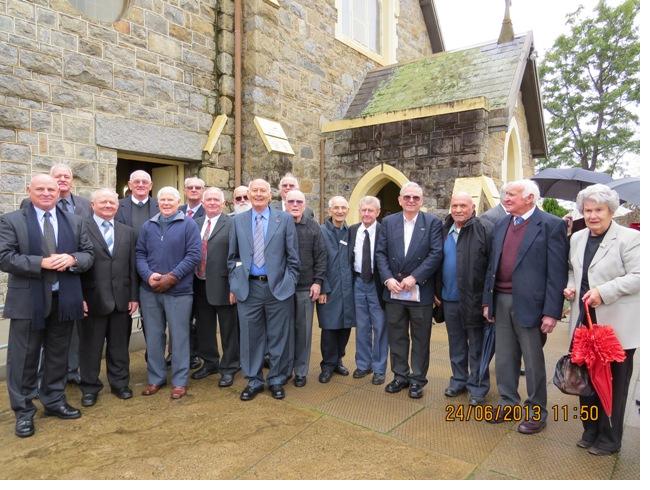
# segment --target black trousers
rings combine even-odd
[[[194,301],[193,305],[196,318],[196,352],[204,361],[207,365],[218,368],[221,374],[235,374],[239,368],[240,361],[239,332],[236,305],[212,305],[207,301],[206,286],[205,281],[195,279]],[[220,357],[216,338],[218,321],[222,350],[222,354]]]
[[[321,329],[321,340],[320,344],[322,357],[321,370],[327,370],[332,371],[340,364],[342,364],[342,359],[345,355],[345,350],[350,336],[351,330],[350,328],[343,328],[334,330],[326,329]]]
[[[612,375],[612,417],[607,417],[597,395],[590,397],[580,397],[581,410],[584,405],[591,413],[591,407],[597,407],[598,419],[583,421],[584,434],[582,438],[593,443],[594,447],[608,451],[620,451],[623,432],[624,416],[630,381],[633,371],[633,360],[636,349],[627,349],[626,358],[622,363],[614,362],[610,363]]]
[[[28,419],[33,417],[36,411],[33,400],[37,395],[44,406],[54,408],[66,402],[65,393],[68,353],[73,321],[59,322],[58,317],[58,295],[53,294],[51,312],[45,320],[45,328],[37,330],[33,328],[31,320],[13,319],[10,322],[7,359],[7,385],[11,407],[17,419]],[[44,348],[43,369],[43,377],[39,391],[37,375],[41,346]]]
[[[429,365],[431,330],[432,326],[432,316],[433,312],[432,305],[406,305],[399,303],[386,303],[385,313],[390,351],[391,368],[397,380],[404,381],[422,386],[427,384],[427,373]],[[409,349],[410,353],[410,367],[409,364]]]
[[[86,318],[80,326],[79,331],[80,370],[81,380],[80,388],[83,393],[99,393],[103,387],[103,383],[99,379],[103,346],[106,341],[106,363],[107,377],[111,388],[122,388],[129,385],[129,345],[131,333],[131,318],[128,312],[120,312],[115,310],[108,315]]]

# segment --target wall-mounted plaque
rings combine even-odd
[[[205,145],[203,149],[205,151],[210,155],[213,151],[217,141],[224,128],[227,121],[227,117],[225,114],[221,114],[216,117],[211,128],[209,132],[208,138]]]
[[[254,119],[254,123],[269,153],[273,151],[286,154],[295,155],[295,154],[281,125],[279,122],[256,116]]]

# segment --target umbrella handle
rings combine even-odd
[[[593,327],[592,320],[590,314],[589,306],[586,300],[584,302],[584,309],[586,320],[586,325],[588,329],[592,329]]]

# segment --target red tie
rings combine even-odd
[[[206,227],[204,233],[202,237],[201,250],[201,260],[198,268],[196,274],[199,279],[205,279],[206,275],[207,251],[208,243],[208,239],[210,235],[211,222],[208,218]]]
[[[187,216],[191,218],[193,216],[194,212],[192,209],[189,209],[187,212]]]

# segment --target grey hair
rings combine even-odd
[[[421,186],[414,182],[411,181],[407,182],[401,187],[399,195],[403,196],[407,189],[410,188],[414,188],[419,190],[422,195],[423,195],[423,190]]]
[[[176,188],[169,186],[165,186],[160,189],[157,194],[157,199],[159,200],[163,194],[171,194],[176,200],[180,201],[181,197],[179,192]]]
[[[95,201],[100,194],[107,194],[111,195],[112,198],[118,199],[119,197],[117,193],[114,189],[108,188],[101,188],[92,192],[90,199],[91,202],[95,202]]]
[[[241,191],[243,190],[245,194],[246,193],[248,192],[248,187],[243,185],[240,185],[233,190],[233,196],[236,191]]]
[[[149,182],[151,182],[151,178],[150,174],[143,170],[136,170],[132,172],[129,177],[129,181],[133,181],[137,176],[139,174],[144,174],[148,178]]]
[[[284,180],[285,181],[287,179],[291,179],[295,181],[297,186],[299,187],[299,181],[292,173],[288,172],[280,179],[279,185],[281,186]]]
[[[576,200],[577,209],[583,215],[584,201],[591,201],[597,204],[606,204],[611,212],[614,213],[619,206],[620,202],[618,193],[614,190],[603,184],[595,184],[587,187],[578,193]]]
[[[270,193],[271,189],[271,187],[268,181],[267,181],[263,179],[259,178],[257,179],[252,179],[249,183],[248,185],[249,191],[254,182],[257,182],[264,183],[264,185]]]
[[[206,186],[205,182],[204,180],[198,177],[194,176],[193,177],[189,177],[184,180],[184,186],[186,187],[193,181],[199,181],[204,188]]]
[[[71,177],[73,174],[71,167],[67,165],[62,163],[59,163],[54,165],[50,168],[49,175],[53,176],[56,170],[59,169],[65,170],[70,173]]]
[[[362,206],[367,205],[371,205],[375,207],[375,208],[379,210],[381,209],[381,205],[380,201],[377,197],[373,196],[366,196],[362,198],[361,198],[359,202],[359,208],[360,210]]]
[[[220,196],[221,201],[225,201],[225,197],[223,192],[220,188],[216,187],[209,187],[204,190],[203,196],[204,200],[206,196],[208,193],[212,193],[217,192]]]
[[[306,201],[306,197],[304,193],[298,189],[294,189],[288,192],[287,193],[287,199],[289,195],[289,194],[296,193],[297,193],[301,196],[304,201]]]
[[[342,199],[346,202],[346,206],[349,207],[349,204],[347,200],[343,196],[337,195],[339,196],[334,196],[329,199],[328,204],[328,208],[331,208],[333,205],[333,201],[336,199]]]
[[[522,195],[525,197],[533,194],[535,204],[540,198],[540,193],[538,185],[533,181],[529,179],[521,179],[506,183],[503,188],[505,192],[512,187],[522,187]]]

